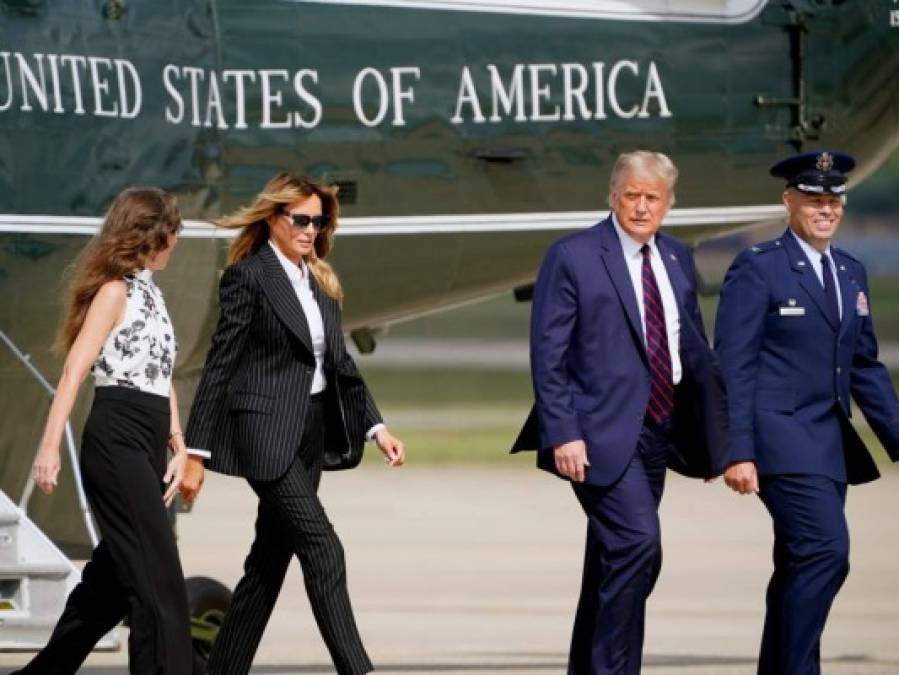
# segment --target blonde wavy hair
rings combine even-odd
[[[174,197],[161,189],[149,187],[132,187],[121,192],[110,206],[100,230],[87,244],[66,273],[70,276],[63,315],[54,346],[56,353],[64,353],[70,349],[83,325],[91,303],[101,287],[109,281],[122,279],[126,275],[141,270],[152,255],[168,246],[169,236],[178,233],[182,226],[180,214]]]
[[[256,197],[252,204],[214,222],[218,227],[241,230],[230,246],[228,260],[230,265],[257,252],[269,238],[268,218],[280,212],[285,205],[316,195],[321,199],[323,214],[330,216],[329,223],[316,237],[313,250],[304,260],[324,292],[339,301],[343,301],[343,291],[337,275],[332,266],[324,260],[331,250],[339,216],[339,204],[334,190],[317,183],[306,177],[286,172],[282,172],[270,179]]]

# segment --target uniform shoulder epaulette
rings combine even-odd
[[[781,249],[782,245],[780,239],[776,239],[758,243],[752,246],[748,249],[755,254],[761,254],[769,251]]]
[[[835,246],[831,246],[832,250],[837,253],[850,259],[860,264],[862,263],[855,256],[844,249]]]

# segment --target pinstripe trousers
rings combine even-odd
[[[231,603],[209,659],[208,670],[209,675],[242,675],[248,673],[263,633],[279,594],[291,557],[296,554],[302,567],[305,586],[316,621],[338,673],[342,675],[359,675],[373,671],[373,667],[362,644],[355,622],[348,593],[343,548],[317,496],[324,449],[324,418],[321,397],[316,395],[311,401],[299,452],[286,474],[273,481],[249,481],[259,500],[255,539],[244,565],[244,575],[236,587]]]

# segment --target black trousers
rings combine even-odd
[[[59,675],[76,673],[98,640],[127,616],[129,620],[129,673],[137,674],[191,675],[192,657],[189,611],[184,580],[173,533],[162,498],[170,417],[169,398],[122,387],[101,387],[96,390],[95,399],[84,430],[80,463],[85,487],[102,539],[83,571],[82,580],[71,593],[63,613],[47,645],[20,673],[31,675]]]
[[[249,481],[259,498],[256,536],[244,565],[244,575],[238,584],[209,660],[208,671],[210,675],[243,675],[249,672],[256,651],[281,589],[291,557],[296,554],[302,567],[305,586],[315,618],[338,673],[342,675],[360,675],[373,670],[356,627],[348,593],[343,548],[317,495],[322,468],[324,445],[323,407],[318,396],[311,403],[298,455],[286,474],[274,481]]]

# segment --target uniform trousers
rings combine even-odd
[[[209,659],[208,671],[210,675],[243,675],[248,673],[263,633],[280,592],[290,560],[296,554],[302,568],[305,587],[315,619],[339,675],[359,675],[372,671],[373,667],[366,653],[356,626],[348,593],[343,547],[332,526],[317,495],[324,452],[324,418],[321,396],[313,396],[297,457],[284,475],[273,481],[248,481],[259,499],[255,538],[244,564],[244,575],[235,589],[231,603]]]
[[[574,491],[588,519],[582,587],[574,625],[568,668],[568,675],[633,675],[640,672],[643,648],[646,603],[660,572],[662,560],[661,536],[658,509],[662,495],[669,452],[668,427],[646,426],[642,429],[636,452],[622,476],[610,486],[601,487],[582,483],[572,483]]]
[[[820,673],[820,642],[830,607],[849,572],[849,536],[844,511],[847,485],[824,476],[810,475],[761,476],[760,495],[773,520],[775,539],[773,554],[774,570],[768,586],[766,600],[767,608],[758,668],[759,675],[816,675]]]
[[[173,532],[162,498],[170,417],[169,398],[125,387],[98,387],[84,430],[80,460],[84,486],[102,539],[83,571],[81,582],[74,588],[46,647],[19,673],[30,675],[59,675],[76,673],[97,642],[126,617],[129,621],[129,673],[144,675],[190,675],[193,669],[189,611],[185,584]]]

